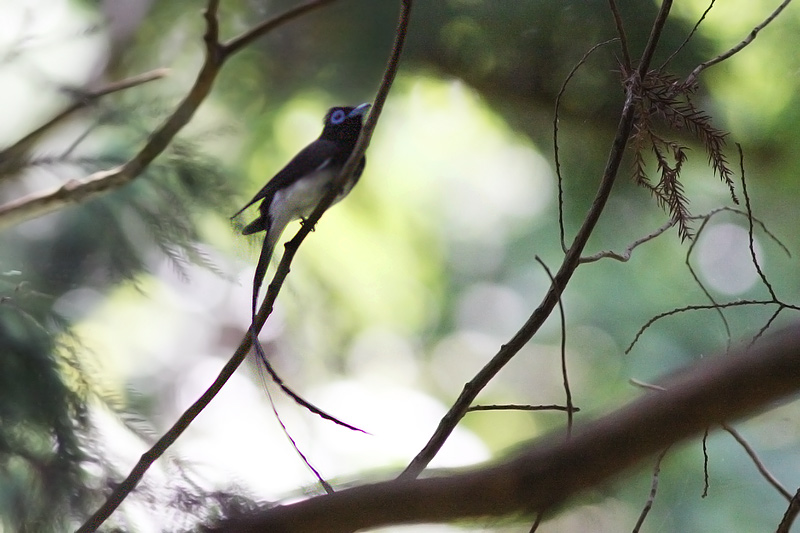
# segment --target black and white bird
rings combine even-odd
[[[240,210],[233,216],[236,217],[253,204],[261,200],[259,216],[242,230],[242,234],[247,235],[266,231],[253,282],[253,317],[256,311],[258,296],[273,251],[286,226],[294,220],[307,218],[322,199],[352,153],[362,128],[364,116],[371,106],[366,103],[355,107],[333,107],[325,115],[323,131],[320,136],[302,150],[281,170]],[[349,193],[358,180],[364,169],[366,158],[362,156],[353,175],[333,202],[336,203]]]

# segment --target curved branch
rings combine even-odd
[[[205,101],[225,61],[246,44],[269,31],[333,0],[313,0],[291,9],[261,24],[241,37],[244,41],[235,39],[225,45],[218,41],[218,27],[216,15],[219,0],[209,0],[204,16],[207,22],[204,38],[206,45],[205,60],[191,89],[175,110],[151,136],[137,154],[125,164],[115,168],[96,172],[81,180],[72,180],[54,190],[34,193],[12,201],[0,206],[0,230],[23,221],[53,212],[69,205],[79,204],[106,192],[122,187],[137,178],[157,156],[167,148],[174,138],[191,119],[198,108]]]
[[[266,510],[252,516],[229,519],[205,530],[216,533],[263,531],[290,533],[320,532],[341,533],[394,524],[433,522],[527,514],[550,508],[581,491],[599,484],[673,444],[702,433],[709,426],[715,427],[758,412],[800,390],[800,323],[764,338],[755,349],[740,348],[731,352],[700,360],[697,364],[659,382],[666,391],[647,394],[618,411],[575,429],[569,441],[560,433],[531,444],[518,455],[492,466],[418,480],[410,478],[365,485]]]
[[[527,343],[539,329],[555,307],[575,270],[579,266],[581,254],[598,221],[612,190],[633,126],[635,111],[635,93],[649,66],[662,29],[672,4],[672,0],[664,0],[651,32],[651,36],[643,53],[640,63],[631,83],[626,83],[626,97],[618,127],[595,199],[574,240],[542,301],[526,322],[507,344],[503,345],[495,355],[464,388],[454,404],[442,419],[429,441],[411,462],[401,475],[403,479],[413,478],[419,475],[438,452],[479,393],[494,377]]]
[[[210,387],[189,407],[173,425],[141,458],[126,478],[115,489],[100,509],[81,526],[77,533],[89,533],[95,531],[113,512],[136,486],[149,468],[178,438],[213,399],[244,360],[251,348],[253,338],[257,336],[271,312],[278,294],[290,270],[290,266],[299,246],[324,211],[331,203],[336,191],[335,186],[320,203],[295,236],[286,246],[286,250],[270,283],[259,311],[237,349]],[[412,0],[401,0],[402,7],[394,47],[371,113],[356,147],[347,164],[338,178],[337,183],[342,184],[355,169],[355,165],[366,148],[396,74],[409,23]],[[216,37],[215,11],[217,3],[212,0],[206,14],[209,25],[207,36]],[[321,5],[331,0],[317,0],[308,4]],[[291,13],[303,9],[302,5]]]
[[[750,33],[738,44],[722,54],[712,59],[702,63],[694,69],[683,83],[684,86],[690,86],[694,84],[701,73],[708,68],[724,61],[736,54],[746,47],[756,38],[757,34],[775,19],[792,0],[784,0],[764,21],[752,29]]]
[[[106,84],[98,89],[87,91],[71,91],[79,97],[71,104],[46,122],[23,137],[10,146],[0,151],[0,180],[8,179],[24,166],[27,156],[34,145],[47,133],[66,119],[76,112],[93,104],[98,100],[106,95],[126,90],[165,77],[170,71],[166,68],[160,68]]]
[[[787,509],[775,533],[789,533],[792,525],[800,510],[800,488],[793,496]]]

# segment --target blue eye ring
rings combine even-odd
[[[346,116],[345,112],[341,108],[332,113],[330,118],[330,122],[335,125],[341,124],[345,120]]]

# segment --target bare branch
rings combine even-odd
[[[791,501],[792,495],[768,470],[758,456],[756,451],[750,445],[734,428],[724,422],[721,427],[726,431],[741,445],[753,462],[761,475],[788,501]]]
[[[633,250],[639,246],[654,239],[662,234],[675,225],[676,221],[671,219],[653,232],[634,241],[623,252],[616,252],[612,250],[602,251],[592,255],[580,258],[581,263],[591,263],[605,258],[612,259],[622,262],[626,262],[630,260]],[[783,242],[772,233],[761,220],[755,217],[751,213],[727,206],[723,206],[710,211],[703,215],[698,215],[690,217],[691,220],[702,220],[701,225],[697,232],[698,236],[711,217],[723,212],[728,212],[740,215],[746,217],[750,223],[757,224],[766,235],[774,242],[791,258],[791,253]],[[690,248],[694,247],[694,240]]]
[[[630,54],[625,30],[621,14],[616,4],[616,0],[609,0],[609,5],[613,15],[615,24],[620,42],[623,55],[623,65],[626,72],[632,72],[632,62]]]
[[[204,40],[206,44],[205,60],[192,87],[173,113],[151,135],[139,152],[125,164],[115,168],[96,172],[81,180],[71,180],[55,190],[33,193],[0,206],[0,229],[58,210],[68,205],[74,205],[127,184],[139,176],[155,158],[163,152],[179,132],[190,120],[211,91],[213,84],[225,61],[234,53],[242,49],[242,45],[223,45],[218,40],[218,25],[216,19],[218,0],[210,0],[204,15],[207,25]],[[252,38],[259,36],[316,8],[331,2],[333,0],[313,0],[291,9],[261,24]]]
[[[428,442],[412,461],[401,475],[403,479],[413,478],[419,475],[438,452],[461,419],[478,394],[536,333],[558,303],[561,293],[579,264],[581,254],[600,217],[615,182],[627,143],[630,137],[635,116],[634,83],[626,86],[627,92],[618,127],[595,199],[560,267],[555,275],[554,280],[540,304],[522,327],[464,387],[460,395],[442,419]],[[651,33],[651,37],[643,53],[635,79],[642,80],[649,67],[655,47],[672,3],[671,0],[664,0]]]
[[[666,448],[658,455],[653,469],[650,494],[633,529],[633,533],[638,533],[652,507],[657,493],[661,463],[669,449],[670,448]]]
[[[654,231],[649,234],[634,241],[622,252],[615,252],[610,250],[599,252],[590,256],[582,257],[580,261],[582,264],[594,262],[604,258],[608,258],[617,260],[621,262],[628,262],[634,249],[643,244],[658,237],[676,224],[675,219],[671,219]]]
[[[567,86],[578,70],[588,59],[591,54],[599,48],[618,40],[618,38],[614,38],[597,44],[590,48],[570,71],[563,83],[556,98],[553,126],[554,160],[558,189],[558,208],[559,212],[558,219],[559,223],[560,239],[562,250],[566,253],[567,249],[565,238],[565,233],[563,217],[563,179],[559,155],[558,126],[560,118],[560,108],[561,100],[566,90]]]
[[[797,516],[800,511],[800,489],[799,489],[792,498],[788,507],[775,533],[789,533],[792,525]]]
[[[752,338],[750,342],[750,346],[756,343],[771,326],[774,321],[778,316],[786,307],[782,306],[779,306],[766,322]]]
[[[684,86],[690,86],[694,84],[699,76],[704,70],[721,62],[731,57],[742,50],[754,40],[759,32],[763,29],[770,23],[787,7],[791,0],[784,0],[762,23],[753,28],[746,38],[741,41],[741,42],[724,53],[708,61],[702,63],[693,70],[683,83]]]
[[[568,407],[555,404],[543,405],[532,405],[510,404],[500,404],[496,405],[475,405],[470,407],[466,412],[491,411],[513,410],[524,411],[549,411],[547,410],[570,412],[568,411],[577,412],[581,410],[576,407]]]
[[[48,132],[78,111],[91,105],[104,96],[129,89],[165,77],[169,72],[168,68],[160,68],[108,84],[98,89],[80,92],[79,97],[73,103],[49,120],[10,146],[0,151],[0,180],[8,179],[25,166],[27,156],[35,144]]]
[[[560,344],[560,352],[562,380],[566,398],[567,426],[567,439],[571,435],[573,424],[573,418],[574,410],[572,400],[572,395],[570,387],[567,367],[566,352],[566,342],[567,338],[565,313],[562,299],[559,295],[558,305],[559,311],[561,335]],[[535,259],[542,267],[548,276],[553,285],[555,281],[550,270],[540,257],[536,255]]]
[[[754,414],[800,390],[800,324],[763,338],[754,350],[737,349],[728,354],[705,358],[689,368],[658,383],[668,390],[658,394],[647,394],[616,412],[575,429],[572,438],[566,441],[560,433],[530,444],[520,454],[493,466],[420,479],[403,479],[360,486],[290,504],[277,506],[252,516],[229,519],[209,528],[207,532],[226,533],[250,531],[313,532],[342,533],[394,524],[449,521],[457,519],[494,517],[534,513],[557,504],[580,491],[596,486],[673,444],[702,433],[707,428]]]
[[[272,30],[290,20],[306,14],[333,2],[337,0],[314,0],[298,6],[260,24],[223,44],[222,47],[225,55],[232,55]]]
[[[736,143],[739,155],[739,159],[743,194],[745,201],[745,208],[747,213],[748,225],[748,246],[752,262],[756,270],[759,277],[773,299],[777,300],[777,296],[771,284],[768,280],[762,269],[755,251],[753,232],[754,227],[752,210],[746,182],[743,151],[740,144]]]
[[[694,239],[687,250],[684,262],[692,277],[695,282],[709,301],[715,306],[719,305],[717,301],[702,281],[692,265],[691,261],[691,257],[700,239]],[[717,312],[722,322],[725,329],[728,347],[732,341],[732,336],[729,323],[722,308],[717,307]],[[698,237],[703,232],[708,225],[710,217],[705,217],[697,233]]]
[[[702,444],[703,462],[703,491],[700,498],[707,498],[710,484],[709,465],[708,443],[709,429],[707,426],[701,440]]]
[[[90,533],[95,531],[114,511],[137,485],[151,465],[169,448],[217,394],[245,359],[251,347],[251,338],[246,334],[232,357],[225,365],[214,382],[181,416],[173,425],[140,459],[125,479],[115,486],[114,490],[101,507],[78,529],[76,533]]]
[[[709,5],[703,13],[683,42],[676,48],[658,69],[658,71],[663,71],[666,67],[682,49],[686,46],[697,31],[700,25],[704,20],[715,4],[715,0],[711,0]]]
[[[642,326],[634,337],[634,339],[625,351],[626,354],[630,352],[641,336],[646,330],[656,322],[666,317],[690,311],[707,310],[717,310],[726,308],[757,305],[776,305],[800,311],[800,306],[793,305],[774,300],[739,300],[735,301],[718,304],[700,305],[689,305],[674,309],[655,315]]]

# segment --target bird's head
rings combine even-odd
[[[324,128],[320,138],[333,141],[355,143],[360,133],[363,123],[363,117],[372,105],[365,103],[355,107],[335,107],[330,109],[327,113],[324,120]]]

